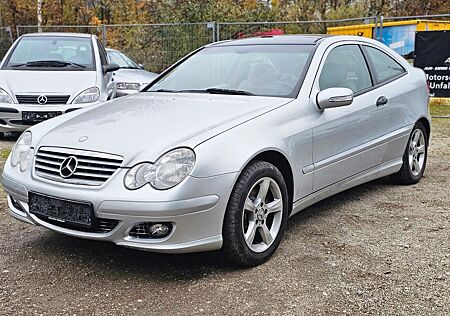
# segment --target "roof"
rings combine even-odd
[[[92,34],[80,33],[75,33],[57,32],[42,32],[38,33],[28,33],[21,36],[27,37],[31,37],[50,36],[55,36],[76,37],[80,37],[89,38],[93,36]]]
[[[329,37],[331,35],[321,34],[319,35],[274,35],[255,37],[233,40],[224,41],[216,43],[211,44],[211,46],[225,46],[248,45],[267,45],[265,44],[279,45],[300,44],[313,45],[315,44],[325,37]]]

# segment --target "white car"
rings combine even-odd
[[[80,108],[105,102],[115,96],[115,86],[112,80],[112,72],[118,69],[118,65],[110,64],[104,47],[96,36],[85,34],[51,33],[25,34],[17,39],[5,56],[0,66],[0,136],[5,132],[22,132],[30,126],[54,117]]]
[[[114,72],[114,80],[116,84],[117,91],[116,92],[116,97],[118,97],[136,93],[141,89],[153,81],[158,75],[158,74],[144,70],[143,65],[138,64],[132,60],[127,56],[121,52],[113,49],[107,48],[106,50],[111,62],[118,65],[120,69]]]

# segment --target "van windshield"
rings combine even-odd
[[[23,37],[17,44],[8,58],[4,69],[31,70],[49,70],[74,71],[95,70],[95,64],[91,38],[60,36],[30,36],[28,37]]]

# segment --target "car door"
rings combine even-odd
[[[109,100],[115,97],[115,90],[114,75],[111,71],[107,73],[103,73],[102,83],[101,84],[103,91],[106,91],[107,95],[107,99]],[[104,47],[98,39],[97,38],[97,42],[100,59],[102,67],[107,66],[109,63],[109,59],[107,55],[106,51]]]
[[[374,46],[364,45],[362,46],[371,64],[375,79],[379,88],[379,95],[383,95],[386,99],[389,110],[389,131],[391,132],[399,129],[409,124],[407,119],[409,112],[408,104],[413,104],[416,102],[414,93],[410,93],[412,88],[407,85],[394,84],[395,81],[406,74],[406,69],[395,60],[395,59]]]
[[[312,92],[313,100],[319,91],[329,88],[343,87],[351,89],[354,94],[353,103],[349,106],[327,109],[321,112],[313,129],[313,147],[314,179],[313,190],[316,191],[338,182],[343,179],[350,177],[381,162],[382,154],[372,158],[363,144],[370,138],[375,138],[387,132],[388,120],[388,113],[385,109],[378,110],[376,104],[377,98],[373,92],[374,82],[365,57],[361,48],[357,43],[345,42],[332,45],[325,53]]]

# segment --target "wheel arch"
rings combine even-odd
[[[251,159],[248,162],[244,168],[253,161],[264,161],[272,164],[277,167],[282,174],[286,184],[288,194],[289,204],[288,202],[289,208],[288,213],[290,214],[292,210],[293,199],[294,193],[294,178],[292,168],[290,163],[286,156],[280,152],[275,150],[267,150],[259,153]]]
[[[425,117],[421,117],[417,122],[419,122],[423,124],[426,130],[428,142],[429,143],[430,136],[431,132],[431,125],[429,120]]]

